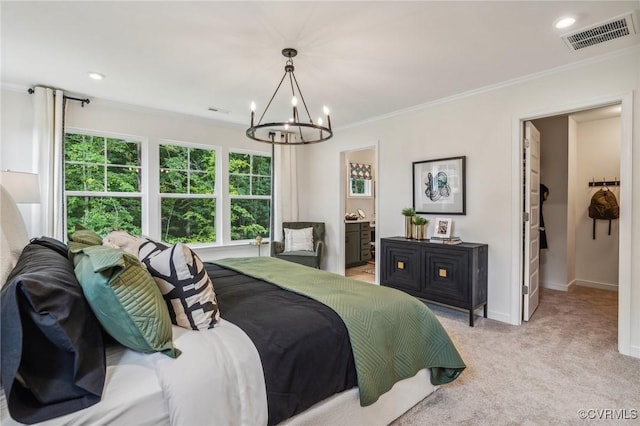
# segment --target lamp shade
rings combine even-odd
[[[6,171],[2,171],[0,174],[0,183],[9,193],[16,203],[40,203],[40,195],[38,175],[33,173]]]

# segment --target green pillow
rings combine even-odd
[[[166,304],[153,278],[137,258],[121,250],[101,245],[85,246],[76,245],[70,248],[70,254],[75,266],[75,275],[80,283],[86,299],[105,330],[115,339],[123,345],[141,352],[161,352],[175,359],[181,352],[173,346],[171,321]]]
[[[69,236],[69,240],[73,242],[89,246],[102,245],[102,237],[93,231],[85,228],[80,225],[76,225],[76,229],[74,233]]]

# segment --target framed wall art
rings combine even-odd
[[[425,161],[413,162],[413,206],[417,214],[443,214],[466,215],[465,178],[466,156],[459,156]]]

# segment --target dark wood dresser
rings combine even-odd
[[[369,222],[354,222],[345,224],[345,266],[348,267],[366,264],[371,258],[370,244],[371,240],[371,230]]]
[[[487,318],[487,278],[488,244],[482,244],[465,242],[453,245],[406,239],[402,237],[381,238],[381,253],[380,257],[381,285],[395,288],[422,299],[464,309],[469,311],[469,325],[474,326],[474,310],[484,306],[484,317]]]

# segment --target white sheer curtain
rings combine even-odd
[[[274,184],[275,203],[274,216],[274,240],[278,241],[282,240],[283,231],[282,226],[283,221],[298,221],[298,195],[296,147],[290,146],[276,145],[274,154],[275,158],[273,158],[275,175]]]
[[[35,87],[34,96],[33,169],[39,174],[41,198],[39,219],[38,227],[34,229],[35,233],[55,238],[61,240],[65,240],[64,223],[63,175],[64,107],[64,94],[62,90],[40,87]]]

